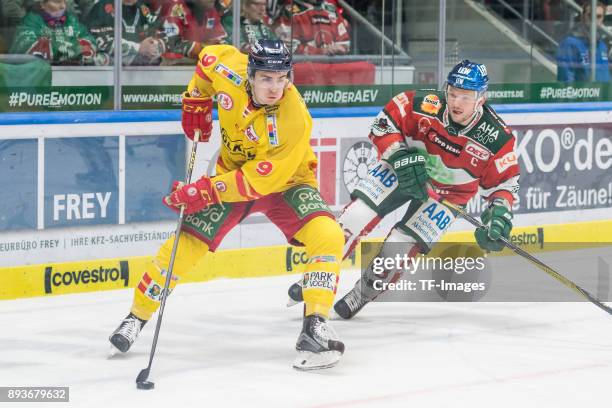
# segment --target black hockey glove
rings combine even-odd
[[[412,148],[410,149],[400,149],[392,154],[389,158],[385,159],[392,167],[398,179],[398,187],[399,191],[406,195],[424,202],[428,198],[427,189],[427,184],[429,180],[426,169],[426,156],[416,149]]]

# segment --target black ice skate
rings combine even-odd
[[[304,317],[303,328],[299,336],[296,344],[296,348],[298,355],[293,364],[293,367],[299,370],[312,370],[328,368],[332,367],[338,363],[344,351],[344,344],[339,340],[337,335],[326,319],[317,314]]]
[[[111,350],[111,355],[117,350],[123,353],[127,352],[138,336],[143,327],[147,321],[139,319],[134,315],[131,312],[121,323],[117,329],[113,332],[109,338],[112,345],[115,350]]]
[[[361,289],[361,279],[356,282],[356,283],[353,289],[350,291],[334,305],[334,310],[342,319],[350,319],[356,315],[364,306],[375,298],[380,293],[372,293],[371,296],[366,296]]]

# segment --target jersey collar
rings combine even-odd
[[[458,130],[457,135],[465,135],[479,122],[482,117],[483,113],[483,106],[479,106],[468,123],[467,125],[463,126],[454,122],[451,118],[449,112],[448,105],[446,105],[443,114],[443,124],[445,128],[451,127],[451,126]]]

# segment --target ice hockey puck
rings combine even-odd
[[[154,389],[154,385],[155,386],[154,382],[148,381],[144,381],[140,382],[137,382],[137,388],[143,390],[149,390]]]

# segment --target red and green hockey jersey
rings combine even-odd
[[[433,188],[446,199],[456,204],[465,205],[478,191],[486,200],[503,199],[512,205],[516,197],[520,172],[515,149],[515,138],[510,129],[489,105],[485,104],[468,124],[464,126],[454,123],[450,117],[445,98],[444,92],[429,90],[402,92],[393,98],[378,115],[374,121],[369,136],[383,158],[388,156],[403,143],[410,147],[416,148],[427,153],[427,169]]]

